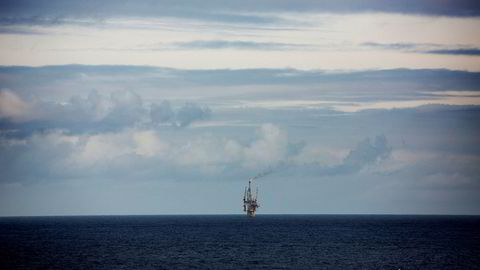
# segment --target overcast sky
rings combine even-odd
[[[32,1],[0,1],[0,215],[153,214],[241,214],[243,189],[249,178],[258,175],[260,214],[350,214],[480,214],[480,5],[475,1],[381,1],[377,0],[311,1],[268,0],[254,1],[58,1]]]

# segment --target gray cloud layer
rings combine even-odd
[[[115,1],[111,0],[105,1],[61,1],[7,0],[1,2],[0,11],[0,23],[5,25],[20,24],[27,24],[44,25],[68,22],[71,18],[76,19],[87,18],[97,20],[114,17],[175,17],[191,19],[220,21],[236,23],[269,23],[278,21],[274,14],[280,12],[310,12],[343,13],[372,12],[385,12],[448,16],[480,16],[480,5],[477,1],[463,0],[448,0],[440,2],[433,0],[407,0],[401,1],[361,0],[329,1],[325,0],[317,1],[310,0],[300,1],[287,0],[279,1],[270,0],[254,1],[244,1],[240,2],[212,0],[199,2],[190,0],[137,1],[127,0]],[[268,15],[255,15],[263,12]]]
[[[415,87],[420,86],[426,90],[480,89],[480,72],[474,72],[437,69],[399,69],[341,72],[307,71],[292,69],[231,69],[199,70],[177,69],[145,66],[73,65],[64,65],[60,66],[29,67],[21,66],[0,66],[0,74],[3,78],[0,82],[0,88],[14,89],[20,91],[25,88],[35,88],[40,86],[51,87],[56,82],[69,82],[74,81],[78,84],[82,84],[96,82],[104,85],[117,83],[120,87],[125,85],[132,86],[136,85],[156,87],[177,87],[186,85],[205,86],[215,86],[284,84],[285,85],[326,84],[347,85],[352,83],[356,85],[360,83],[372,87],[379,84],[398,83],[405,82]],[[425,89],[425,85],[432,86],[432,89]],[[389,90],[383,88],[383,92]]]

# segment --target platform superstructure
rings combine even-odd
[[[248,189],[247,187],[245,188],[244,199],[243,198],[244,204],[244,212],[246,212],[248,217],[254,217],[256,213],[257,208],[259,208],[259,204],[257,203],[258,191],[258,186],[254,194],[252,191],[252,180],[254,179],[250,179],[248,183]]]

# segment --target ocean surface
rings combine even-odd
[[[209,216],[89,216],[67,217],[0,217],[0,269],[480,269],[480,216],[409,216],[355,215],[260,215],[255,218],[237,215],[213,215]]]

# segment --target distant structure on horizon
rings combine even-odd
[[[244,202],[243,208],[244,206],[244,212],[246,212],[248,217],[254,217],[256,213],[256,209],[260,207],[257,202],[258,190],[258,186],[255,193],[252,193],[251,186],[252,179],[249,179],[248,185],[248,189],[246,186],[244,196],[243,202]]]

